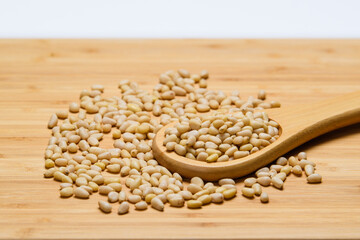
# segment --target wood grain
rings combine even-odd
[[[6,239],[13,238],[51,239],[68,238],[144,238],[161,239],[200,238],[205,239],[234,238],[318,238],[360,238],[360,123],[330,133],[306,143],[292,152],[307,151],[309,158],[317,163],[317,171],[323,175],[323,183],[319,185],[307,185],[305,178],[290,177],[286,180],[285,189],[281,191],[271,188],[266,189],[270,197],[270,204],[260,204],[259,199],[249,200],[240,196],[221,205],[211,205],[199,210],[180,209],[167,207],[163,213],[150,209],[144,212],[137,212],[131,209],[131,214],[124,216],[101,214],[97,208],[97,200],[101,198],[97,194],[89,200],[69,199],[59,199],[57,182],[43,179],[43,152],[49,136],[46,126],[49,116],[57,109],[66,109],[69,102],[77,100],[80,91],[96,83],[103,83],[107,96],[118,95],[117,82],[125,78],[137,81],[143,88],[150,89],[156,83],[158,74],[169,69],[187,68],[192,72],[199,72],[203,69],[208,69],[210,73],[209,88],[227,90],[239,89],[244,98],[255,94],[260,89],[266,89],[269,99],[279,100],[285,107],[298,103],[310,103],[346,93],[360,90],[360,40],[0,40],[0,238]],[[242,185],[240,178],[238,185],[239,190]]]

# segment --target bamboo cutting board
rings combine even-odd
[[[43,239],[76,238],[89,239],[142,238],[165,239],[199,238],[203,239],[238,238],[302,238],[360,238],[360,124],[344,128],[315,139],[292,152],[307,151],[309,159],[317,163],[317,171],[324,177],[321,185],[307,185],[304,176],[300,178],[291,176],[286,180],[284,190],[280,191],[273,188],[265,188],[270,197],[270,204],[260,204],[259,199],[249,200],[240,196],[221,205],[212,204],[199,210],[179,209],[166,206],[164,213],[151,209],[140,213],[130,208],[131,213],[124,216],[117,216],[115,206],[111,215],[102,214],[97,208],[97,201],[104,198],[96,194],[88,200],[59,198],[58,183],[43,178],[43,153],[50,133],[46,126],[50,114],[59,109],[66,109],[70,101],[77,101],[81,90],[97,83],[104,84],[106,96],[118,95],[117,82],[126,78],[138,82],[142,88],[149,89],[156,83],[159,74],[170,69],[186,68],[191,72],[200,72],[203,68],[210,71],[209,89],[239,90],[244,98],[256,94],[259,89],[266,89],[269,100],[279,100],[285,106],[300,103],[309,103],[360,89],[360,40],[0,40],[0,239],[20,238]],[[242,180],[238,180],[238,191],[242,186]]]

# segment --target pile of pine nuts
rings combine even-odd
[[[279,124],[272,120],[270,120],[265,112],[258,112],[254,113],[249,111],[244,114],[242,111],[228,113],[221,111],[212,115],[198,116],[189,120],[184,120],[177,124],[172,128],[167,128],[165,132],[165,138],[163,143],[166,147],[167,151],[175,151],[178,155],[201,161],[205,161],[209,163],[214,162],[222,162],[241,158],[260,150],[276,140],[279,136]]]
[[[235,91],[229,96],[223,92],[207,90],[208,71],[203,71],[199,74],[191,74],[187,70],[169,71],[160,75],[159,82],[154,88],[152,93],[143,90],[135,83],[124,79],[118,86],[122,95],[106,98],[102,96],[105,88],[101,85],[93,85],[91,90],[83,90],[80,95],[80,103],[70,103],[68,111],[59,111],[51,115],[48,126],[52,133],[45,151],[45,178],[52,178],[60,183],[60,197],[65,198],[73,197],[86,199],[96,192],[107,197],[107,201],[98,201],[99,209],[105,213],[112,212],[112,204],[118,203],[118,215],[129,213],[131,203],[136,210],[145,210],[149,206],[162,212],[166,203],[173,207],[199,208],[210,203],[221,203],[236,196],[237,190],[234,179],[222,179],[216,184],[209,182],[205,183],[201,178],[194,177],[186,187],[181,176],[177,173],[172,173],[157,162],[152,153],[152,141],[157,131],[169,122],[178,121],[183,126],[199,127],[210,118],[212,126],[218,131],[224,127],[230,135],[229,128],[242,127],[242,131],[251,130],[251,134],[238,135],[244,139],[238,145],[235,139],[230,143],[240,147],[239,151],[227,154],[230,148],[226,145],[224,153],[214,160],[206,158],[207,162],[223,160],[224,156],[228,156],[228,160],[256,151],[278,138],[278,124],[268,119],[266,115],[252,112],[256,109],[279,107],[279,103],[275,101],[268,103],[264,101],[266,96],[264,91],[260,91],[257,98],[250,97],[246,100],[240,99],[239,92]],[[264,168],[256,173],[258,178],[254,180],[246,180],[246,186],[241,193],[248,198],[253,194],[260,195],[261,202],[268,202],[268,195],[262,192],[260,184],[265,187],[264,178],[271,178],[269,184],[279,189],[284,179],[283,172],[298,174],[304,169],[310,183],[321,182],[321,176],[314,173],[314,164],[299,154],[298,158],[290,158],[285,162],[280,160],[268,170]],[[105,134],[111,134],[114,140],[113,148],[107,149],[100,146]],[[180,154],[192,158],[199,158],[199,154],[187,151]],[[191,133],[180,137],[179,141],[188,144]],[[211,113],[210,117],[199,118],[198,113]],[[218,146],[229,143],[220,138],[221,143],[217,140]],[[211,138],[204,133],[204,145]],[[219,117],[216,113],[227,114],[226,118]],[[223,121],[222,125],[216,123],[217,119]],[[253,148],[246,147],[248,141]],[[260,130],[256,124],[262,124]],[[206,149],[207,154],[212,151]]]

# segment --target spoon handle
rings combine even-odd
[[[347,94],[315,103],[282,108],[280,109],[269,109],[268,113],[270,117],[279,123],[283,132],[277,141],[281,142],[282,141],[287,144],[286,152],[318,136],[333,130],[356,123],[360,122],[360,91]]]
[[[313,138],[336,129],[360,122],[360,91],[355,92],[328,99],[315,103],[277,109],[269,109],[268,113],[270,117],[279,123],[283,131],[281,134],[287,137],[293,136],[303,143]]]

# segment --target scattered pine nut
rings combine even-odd
[[[102,200],[101,199],[98,203],[100,210],[104,212],[105,213],[110,213],[112,211],[112,207],[111,206],[108,202]]]
[[[187,207],[191,209],[201,208],[202,206],[202,202],[198,200],[191,200],[187,201]]]
[[[125,201],[121,203],[120,204],[118,210],[118,214],[121,215],[125,214],[129,212],[129,203]]]
[[[316,173],[309,175],[307,178],[308,183],[321,183],[322,181],[322,176],[319,174]]]
[[[265,192],[263,192],[260,196],[260,201],[263,203],[268,203],[269,202],[269,198],[267,193]]]
[[[62,188],[60,191],[60,196],[64,198],[67,198],[72,196],[74,192],[72,187],[64,187],[66,188]]]

